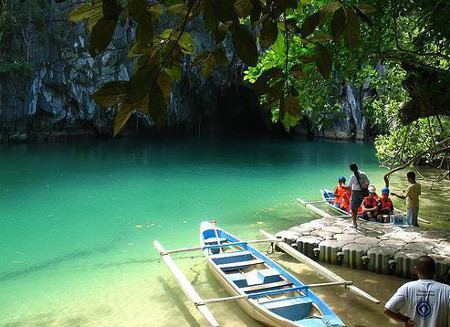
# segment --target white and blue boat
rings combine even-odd
[[[230,295],[236,297],[236,301],[248,315],[266,325],[271,326],[302,326],[306,327],[345,326],[344,324],[328,305],[317,296],[311,289],[314,285],[307,285],[303,283],[279,265],[245,242],[215,226],[215,222],[202,222],[200,228],[200,242],[212,273]]]

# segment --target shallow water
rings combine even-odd
[[[221,227],[245,239],[261,238],[257,231],[260,227],[273,232],[316,218],[294,201],[298,195],[306,199],[318,199],[321,186],[333,187],[338,175],[349,175],[347,164],[355,160],[379,186],[384,171],[377,166],[372,145],[356,143],[261,139],[169,139],[139,140],[123,139],[98,142],[17,145],[0,149],[0,326],[196,326],[205,324],[179,289],[153,248],[152,241],[157,239],[168,248],[198,245],[198,229],[200,221],[215,219]],[[370,326],[375,321],[390,324],[381,312],[382,306],[368,303],[335,287],[318,291],[349,326]],[[191,253],[194,257],[184,256],[176,261],[204,298],[226,295],[209,273],[199,253]],[[404,280],[336,267],[331,268],[385,301]],[[212,306],[212,310],[223,326],[260,326],[233,303]],[[309,283],[322,280],[317,274],[281,254],[273,255]]]

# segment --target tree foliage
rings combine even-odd
[[[366,15],[376,11],[368,4],[345,4],[338,2],[313,1],[314,4],[296,0],[189,0],[184,2],[179,0],[162,0],[158,3],[149,3],[145,0],[129,0],[126,6],[116,0],[95,1],[81,5],[71,12],[69,19],[74,22],[87,21],[87,27],[92,32],[89,50],[92,56],[104,53],[111,41],[117,24],[129,20],[136,25],[136,40],[130,55],[136,59],[135,72],[129,81],[110,82],[104,85],[94,97],[103,106],[105,103],[119,105],[121,112],[137,110],[147,113],[159,124],[164,123],[164,115],[169,97],[160,95],[170,93],[171,87],[180,75],[173,72],[179,71],[185,56],[195,56],[194,64],[201,65],[201,73],[205,78],[210,75],[215,65],[228,65],[229,61],[223,50],[225,37],[231,38],[234,51],[247,66],[255,67],[264,48],[269,50],[281,36],[285,39],[288,48],[291,42],[302,44],[313,52],[314,59],[309,62],[316,65],[321,75],[326,79],[331,75],[333,60],[328,44],[334,40],[329,33],[315,33],[325,24],[334,30],[347,31],[346,42],[348,48],[353,51],[357,48],[359,40],[359,27],[361,19],[368,20]],[[301,102],[295,92],[291,92],[290,78],[298,79],[303,76],[304,62],[287,58],[280,77],[269,72],[264,78],[269,87],[265,86],[260,88],[261,96],[279,104],[278,119],[293,127],[301,116]],[[210,52],[195,53],[193,41],[186,28],[189,22],[197,17],[203,19],[205,28],[213,34],[216,42],[216,48]],[[159,17],[166,13],[178,18],[178,23],[175,28],[161,33],[156,33]],[[116,122],[116,132],[120,130],[129,115],[120,114]],[[159,83],[162,73],[170,78],[165,83]],[[342,21],[342,13],[351,19]],[[338,9],[341,14],[332,19]],[[124,84],[127,90],[123,94]],[[104,100],[109,96],[112,100]]]

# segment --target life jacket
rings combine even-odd
[[[365,196],[363,203],[365,208],[373,208],[378,206],[377,199],[376,201],[375,197],[371,197],[373,198],[371,199],[367,196],[366,198]]]
[[[334,194],[335,197],[334,202],[335,204],[339,204],[340,205],[347,190],[341,186],[339,185],[335,187]]]
[[[381,209],[388,209],[393,210],[393,204],[390,198],[388,196],[385,201],[385,198],[380,198],[379,203],[380,203]]]

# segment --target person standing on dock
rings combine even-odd
[[[418,280],[406,283],[400,287],[390,300],[385,304],[384,313],[396,321],[403,322],[405,327],[447,327],[450,308],[450,286],[433,280],[435,272],[435,262],[430,256],[422,256],[417,259],[415,267],[413,269],[414,273],[418,275]],[[405,314],[398,312],[404,307]]]
[[[419,226],[418,222],[419,202],[419,197],[421,194],[421,184],[416,182],[416,176],[414,172],[407,172],[407,179],[410,184],[407,189],[403,193],[403,195],[400,195],[393,192],[391,194],[401,199],[407,198],[406,207],[407,205],[407,210],[406,217],[409,224],[415,226]]]
[[[364,197],[368,195],[368,185],[371,183],[366,173],[360,171],[356,163],[352,163],[349,167],[353,173],[350,177],[347,186],[352,191],[350,207],[351,208],[353,224],[352,227],[357,228],[357,221],[356,221],[358,210],[364,198]]]

